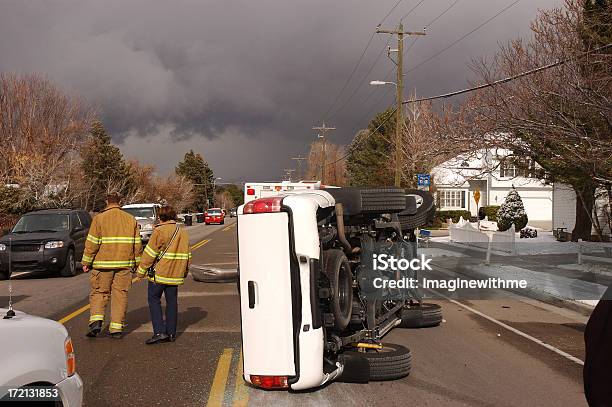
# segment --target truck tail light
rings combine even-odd
[[[76,371],[76,361],[74,352],[74,348],[70,336],[65,341],[65,348],[66,362],[67,374],[70,378]]]
[[[253,385],[261,388],[268,389],[283,389],[288,388],[288,376],[277,376],[255,375],[250,375],[250,380]]]
[[[247,195],[251,196],[255,195],[255,189],[253,188],[247,188]]]
[[[270,197],[268,198],[262,198],[251,201],[246,204],[243,209],[243,214],[271,213],[276,212],[280,212],[283,198],[281,197]]]

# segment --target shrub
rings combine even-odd
[[[497,220],[498,230],[503,231],[510,229],[511,225],[514,224],[517,231],[522,229],[528,224],[528,218],[521,198],[517,191],[513,188],[508,194],[504,202],[501,206],[497,214]]]
[[[0,188],[0,213],[16,215],[20,215],[26,212],[33,210],[35,206],[34,203],[34,199],[24,190],[18,187],[6,186]]]
[[[486,216],[489,221],[497,221],[497,213],[501,206],[497,205],[492,205],[490,206],[484,206],[479,208],[478,215],[478,219],[483,220]]]
[[[464,220],[469,220],[471,217],[471,213],[466,210],[446,210],[444,211],[437,211],[433,223],[433,227],[441,227],[447,223],[447,219],[451,218],[456,224],[462,216]]]

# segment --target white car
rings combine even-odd
[[[143,242],[148,242],[153,232],[154,227],[158,222],[158,212],[161,205],[152,203],[143,203],[139,204],[130,204],[122,206],[122,210],[134,216],[138,223],[140,230],[140,235]]]
[[[335,379],[356,382],[397,379],[408,375],[411,368],[411,352],[403,346],[382,343],[381,338],[395,326],[416,327],[438,325],[442,320],[440,308],[432,304],[421,304],[418,292],[388,300],[375,300],[360,274],[362,270],[362,256],[371,256],[368,251],[377,243],[411,249],[410,256],[416,256],[416,245],[407,243],[397,216],[410,207],[410,217],[420,215],[414,209],[414,197],[408,197],[403,189],[389,188],[382,189],[330,188],[323,190],[278,191],[277,195],[253,200],[238,208],[239,288],[240,292],[244,379],[256,387],[267,389],[286,389],[301,390],[315,388]]]
[[[34,386],[45,387],[45,397],[53,397],[55,390],[64,407],[77,407],[82,405],[83,391],[83,381],[76,372],[76,362],[72,342],[64,326],[55,321],[30,315],[16,310],[14,317],[6,317],[8,309],[0,309],[0,334],[0,400],[11,395],[13,399],[28,395],[17,390],[26,386]]]

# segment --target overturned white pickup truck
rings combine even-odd
[[[317,190],[281,191],[276,195],[252,200],[238,209],[239,280],[244,368],[244,379],[255,386],[267,389],[289,388],[299,390],[317,387],[332,380],[359,382],[400,378],[409,374],[411,367],[411,352],[403,346],[382,343],[380,339],[394,327],[421,327],[438,325],[442,318],[439,306],[432,304],[422,304],[418,290],[393,291],[373,290],[364,259],[370,258],[376,247],[398,252],[403,256],[417,257],[414,229],[424,224],[434,209],[430,194],[396,188],[330,188]]]

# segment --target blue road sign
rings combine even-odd
[[[431,182],[430,174],[417,174],[417,186],[422,187],[420,186],[429,187],[430,185],[430,180]]]

